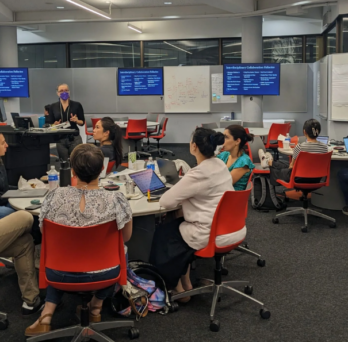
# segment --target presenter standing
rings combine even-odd
[[[85,124],[84,111],[81,103],[74,101],[70,100],[70,92],[68,84],[60,84],[57,88],[57,94],[60,98],[58,102],[52,104],[49,111],[49,115],[46,119],[46,122],[52,125],[57,125],[62,123],[69,122],[70,124],[70,128],[79,131],[78,126],[82,126]],[[82,144],[82,139],[80,135],[69,138],[65,138],[61,139],[59,143],[57,143],[57,147],[59,158],[63,160],[67,160],[75,147],[80,144]]]

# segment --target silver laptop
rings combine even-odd
[[[168,184],[174,185],[179,182],[180,179],[176,167],[175,163],[172,161],[159,158],[156,158],[156,159],[161,175],[165,177]]]
[[[43,197],[47,194],[48,190],[48,189],[30,189],[26,190],[9,190],[0,197],[3,198],[28,198],[39,197]]]

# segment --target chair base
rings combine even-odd
[[[264,267],[265,265],[265,260],[260,257],[262,257],[261,254],[259,254],[251,250],[246,246],[248,245],[239,245],[235,250],[240,252],[254,257],[258,259],[257,261],[257,265],[261,267]]]
[[[129,330],[129,337],[132,339],[139,337],[139,332],[134,327],[134,321],[111,321],[109,322],[91,323],[87,326],[76,325],[71,327],[56,330],[40,335],[28,338],[26,342],[34,342],[45,341],[63,337],[73,337],[72,342],[81,342],[89,339],[101,342],[112,342],[114,341],[100,331],[109,329],[127,327],[134,328]]]
[[[308,226],[308,215],[311,215],[326,219],[327,220],[331,222],[330,227],[334,228],[336,225],[336,221],[335,219],[331,217],[311,209],[300,207],[295,207],[293,208],[287,208],[287,211],[276,215],[274,219],[272,220],[275,224],[279,223],[279,218],[281,217],[295,215],[300,214],[304,216],[305,225],[306,226],[302,228],[305,233]]]
[[[158,152],[159,156],[161,157],[164,155],[162,154],[166,154],[169,153],[173,155],[171,156],[175,156],[175,155],[173,151],[161,148],[154,148],[156,149],[148,150],[151,154],[152,153]]]
[[[204,279],[205,282],[209,282],[211,284],[197,288],[187,291],[176,294],[171,297],[172,301],[189,296],[193,296],[201,294],[209,293],[213,293],[213,300],[210,312],[210,320],[214,322],[215,316],[216,303],[221,300],[219,299],[220,294],[236,294],[249,300],[261,306],[262,312],[270,312],[264,307],[264,303],[261,302],[253,298],[247,294],[252,292],[252,287],[248,286],[250,281],[223,281],[220,285],[216,285],[214,281],[209,279]],[[246,294],[234,288],[233,286],[246,286],[245,290]]]

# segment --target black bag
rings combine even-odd
[[[270,183],[270,179],[269,175],[255,175],[253,178],[253,187],[251,193],[251,201],[253,209],[260,210],[266,210],[264,211],[273,210],[281,210],[287,207],[282,199],[276,195],[275,187]]]

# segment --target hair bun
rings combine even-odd
[[[246,135],[248,143],[249,142],[254,140],[254,134],[249,133],[249,134]]]
[[[225,138],[223,134],[219,132],[215,133],[210,135],[210,142],[215,146],[223,145],[225,140]]]

